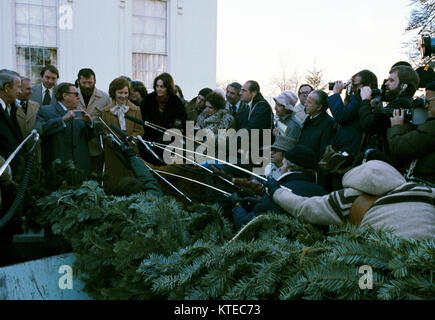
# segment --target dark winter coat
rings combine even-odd
[[[36,126],[42,126],[42,142],[41,146],[42,152],[42,163],[46,170],[54,159],[59,159],[63,161],[70,160],[74,161],[78,168],[83,169],[88,175],[91,171],[91,167],[90,154],[88,144],[89,140],[95,136],[94,127],[87,123],[81,120],[62,121],[62,117],[68,112],[57,102],[54,104],[45,106],[41,106],[37,114]]]
[[[435,118],[428,118],[425,123],[418,126],[415,130],[407,131],[406,126],[394,126],[388,129],[387,134],[390,150],[392,155],[402,166],[402,170],[408,169],[410,164],[413,160],[418,159],[414,172],[414,175],[435,184]]]
[[[365,134],[361,147],[361,151],[364,151],[370,148],[374,148],[384,153],[385,155],[390,156],[390,152],[386,135],[387,129],[391,127],[390,117],[394,108],[405,108],[410,107],[412,103],[412,97],[403,96],[389,103],[386,107],[382,107],[382,105],[376,105],[372,107],[369,100],[363,100],[359,110],[359,117],[362,130]]]
[[[167,129],[175,128],[175,123],[177,120],[181,120],[181,125],[177,129],[185,130],[186,114],[183,103],[181,101],[176,95],[170,95],[164,111],[162,114],[159,110],[157,99],[157,95],[154,91],[150,94],[146,96],[145,106],[142,110],[142,116],[143,120],[158,125]],[[151,128],[145,127],[145,139],[155,141],[162,141],[163,134],[160,132]]]
[[[134,158],[130,158],[130,162],[132,169],[133,172],[137,179],[142,182],[144,186],[143,189],[146,192],[153,192],[153,193],[161,195],[162,191],[159,184],[142,161],[142,160],[137,157],[132,157]]]
[[[272,129],[274,116],[270,105],[259,92],[252,101],[251,108],[247,107],[242,109],[236,121],[236,130],[243,129],[249,130],[250,144],[252,140],[251,131],[253,129],[259,129],[259,138],[258,142],[260,150],[266,143],[270,143],[263,140],[263,130]]]
[[[286,187],[290,188],[296,194],[300,196],[310,197],[315,196],[322,196],[328,193],[323,188],[316,184],[315,178],[313,175],[299,172],[290,172],[285,175],[281,176],[279,182]],[[252,212],[247,213],[243,207],[237,206],[233,208],[232,217],[233,215],[233,221],[238,228],[247,223],[257,215],[259,215],[268,211],[273,211],[279,213],[285,213],[285,211],[273,201],[272,197],[267,194],[265,194],[261,200],[254,208]]]
[[[331,144],[331,142],[334,137],[335,133],[334,125],[334,121],[324,110],[316,117],[312,119],[308,117],[304,122],[298,144],[303,145],[309,148],[316,154],[317,160],[319,160],[323,154],[327,145]]]
[[[247,108],[242,109],[237,119],[236,126],[236,130],[242,129],[246,129],[249,131],[252,129],[271,129],[273,125],[273,113],[271,107],[260,93],[255,96],[252,102],[251,108],[245,107]]]
[[[358,96],[351,96],[347,105],[344,104],[340,95],[337,93],[328,97],[328,103],[332,114],[337,125],[337,130],[336,135],[331,144],[338,151],[345,151],[350,154],[355,154],[359,151],[362,135],[362,130],[359,121],[359,111],[362,101]]]

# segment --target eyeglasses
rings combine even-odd
[[[303,95],[310,95],[308,94],[312,91],[307,91],[305,92],[301,92],[298,94]]]
[[[78,92],[64,92],[67,94],[72,94],[76,96],[76,97],[80,95],[79,94]]]

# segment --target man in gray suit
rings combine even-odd
[[[59,159],[63,161],[69,160],[73,160],[78,168],[82,169],[88,175],[91,171],[91,163],[88,144],[88,141],[94,137],[94,127],[91,118],[87,112],[78,108],[79,100],[79,94],[75,86],[70,83],[61,83],[56,89],[55,96],[57,102],[48,106],[43,106],[38,110],[36,127],[42,128],[42,141],[43,167],[48,168],[54,159]]]
[[[32,95],[30,96],[30,100],[35,101],[41,105],[50,105],[56,102],[54,92],[55,86],[59,77],[59,72],[56,67],[52,66],[53,65],[48,65],[43,68],[40,73],[41,79],[41,83],[37,84],[32,87]]]

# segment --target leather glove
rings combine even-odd
[[[275,191],[281,187],[279,182],[274,179],[273,177],[269,176],[266,185],[266,189],[268,194],[272,197]]]
[[[125,142],[123,142],[120,147],[120,150],[125,158],[128,159],[132,158],[137,156],[136,153],[131,146],[130,146]]]
[[[239,197],[240,196],[236,193],[238,192],[234,192],[228,199],[234,206],[237,202],[241,202],[243,199]]]

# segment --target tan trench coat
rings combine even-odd
[[[106,137],[104,143],[105,174],[107,178],[104,182],[104,190],[109,193],[114,191],[122,178],[128,176],[134,177],[133,172],[125,167],[125,166],[118,158],[115,153],[117,149],[112,144],[109,138]],[[103,109],[102,118],[108,125],[113,124],[118,127],[120,127],[118,117],[110,112],[110,109],[115,106],[115,102],[112,102]],[[143,136],[144,132],[143,126],[126,119],[126,134],[130,136],[136,136],[138,135]],[[129,109],[126,114],[135,118],[142,119],[140,108],[128,101],[127,105]],[[105,128],[105,133],[109,133],[109,129]],[[138,153],[137,147],[135,150]]]

